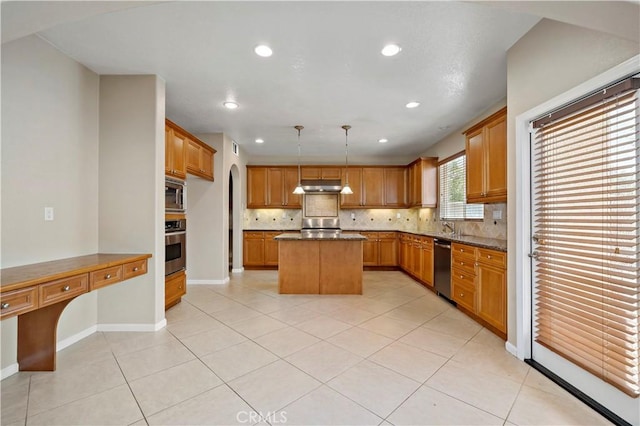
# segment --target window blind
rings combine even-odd
[[[440,210],[440,217],[442,220],[465,219],[483,219],[484,213],[484,204],[466,204],[466,157],[464,151],[454,156],[449,158],[439,165],[439,174],[440,196],[439,204]]]
[[[640,153],[637,90],[631,90],[603,100],[570,115],[542,125],[535,133],[533,143],[534,183],[533,239],[537,257],[533,280],[536,297],[535,338],[537,342],[635,398],[640,394],[639,358],[639,213],[640,173],[638,163]]]

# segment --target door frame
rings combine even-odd
[[[552,110],[567,104],[616,80],[640,71],[640,55],[636,55],[626,61],[579,85],[519,115],[515,119],[516,140],[515,147],[516,164],[515,183],[516,192],[515,239],[515,281],[522,284],[516,286],[516,304],[517,344],[516,348],[507,348],[522,360],[531,358],[532,350],[532,308],[531,261],[528,256],[531,250],[531,177],[530,121]]]

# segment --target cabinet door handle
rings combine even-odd
[[[111,278],[111,274],[107,274],[105,277],[105,279],[110,279]]]
[[[8,309],[10,307],[10,303],[5,302],[1,304],[1,309]]]
[[[63,287],[62,290],[64,292],[70,291],[70,287],[71,286],[67,285]]]

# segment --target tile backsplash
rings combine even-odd
[[[412,232],[437,232],[442,230],[442,226],[438,216],[438,209],[341,209],[339,213],[341,228],[355,230],[394,230]],[[244,229],[277,230],[299,230],[302,222],[302,211],[293,209],[246,209],[244,215]],[[507,232],[506,203],[499,203],[495,204],[484,204],[484,221],[455,221],[456,231],[460,230],[463,235],[469,235],[500,239],[507,239]],[[502,219],[493,219],[496,210]]]

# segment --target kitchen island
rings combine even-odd
[[[301,233],[285,233],[274,237],[279,245],[279,254],[278,273],[279,293],[284,294],[362,294],[363,254],[362,242],[367,238],[359,234],[336,234],[326,235],[321,233],[309,235],[305,235]]]

